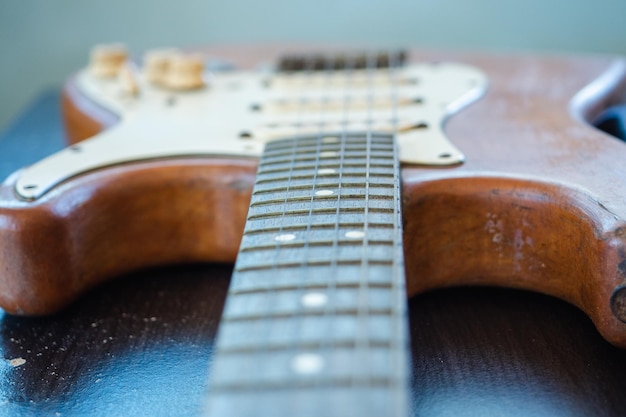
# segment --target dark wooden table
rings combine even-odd
[[[0,366],[0,416],[193,416],[200,406],[210,363],[213,342],[231,271],[231,265],[186,265],[138,272],[97,288],[62,313],[46,318],[19,318],[4,314],[0,316]],[[626,416],[626,353],[609,345],[601,339],[588,319],[574,307],[550,297],[511,290],[462,288],[425,294],[410,301],[411,332],[413,351],[413,403],[415,416]],[[58,91],[50,91],[40,96],[0,138],[0,176],[5,177],[15,169],[33,162],[63,146],[63,133],[59,118]]]

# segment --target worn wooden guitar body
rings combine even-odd
[[[450,141],[466,155],[463,163],[439,167],[402,165],[402,203],[407,292],[410,296],[438,288],[471,285],[510,287],[531,290],[561,298],[585,311],[608,342],[626,348],[626,145],[589,124],[607,106],[622,101],[626,94],[626,62],[614,57],[570,57],[498,56],[412,51],[410,61],[457,61],[483,70],[489,83],[486,95],[445,122],[445,131]],[[35,200],[22,199],[14,192],[18,174],[8,178],[0,190],[0,305],[12,314],[39,315],[57,311],[100,282],[133,271],[148,267],[191,262],[233,262],[238,252],[257,166],[256,159],[202,156],[150,160],[115,165],[70,178]],[[117,124],[117,115],[88,99],[71,79],[64,90],[64,115],[70,141],[75,144]],[[285,48],[216,48],[209,52],[245,69],[277,57]]]

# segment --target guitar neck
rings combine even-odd
[[[319,135],[268,143],[260,163],[247,221],[221,324],[212,368],[207,416],[364,416],[406,416],[408,368],[405,280],[403,264],[400,201],[399,165],[393,135],[343,133],[331,136]]]

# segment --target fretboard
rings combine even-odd
[[[211,372],[206,415],[212,417],[351,417],[407,416],[408,346],[401,224],[399,166],[393,135],[351,133],[340,135],[305,137],[268,143],[261,159],[242,241],[219,330]]]

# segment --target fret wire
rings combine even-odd
[[[313,180],[317,176],[316,172],[308,175],[301,174],[291,175],[291,180]],[[276,177],[264,179],[258,182],[260,184],[265,184],[275,182],[281,182],[287,177]],[[380,177],[393,178],[395,174],[387,173],[373,173],[369,176],[374,177]],[[343,174],[344,177],[360,177],[360,175],[353,173],[348,172]]]
[[[267,160],[272,161],[279,158],[290,156],[289,149],[277,147],[267,153]],[[351,136],[348,136],[345,147],[346,151],[346,154],[362,152],[362,148],[359,143],[350,141]],[[389,144],[372,142],[372,150],[381,151],[389,150]],[[317,142],[313,143],[304,142],[299,145],[304,150],[310,149],[315,150],[317,146]],[[330,143],[325,144],[329,151],[334,149],[334,147],[339,148],[339,144]],[[321,117],[325,116],[324,108],[321,108],[319,115]],[[330,131],[325,131],[323,127],[319,130],[326,133],[330,133]]]
[[[266,264],[257,264],[253,267],[247,267],[245,266],[237,268],[237,272],[244,272],[252,270],[270,270],[278,268],[276,267],[283,268],[298,267],[300,266],[305,267],[308,265],[321,265],[334,267],[340,265],[359,265],[362,263],[362,259],[355,259],[341,260],[341,261],[333,259],[331,261],[315,259],[310,260],[293,262],[272,263]],[[373,259],[369,259],[369,263],[372,265],[390,265],[391,261]]]
[[[254,195],[265,194],[270,194],[275,192],[284,191],[284,187],[275,187],[255,191]],[[392,183],[380,183],[376,184],[370,184],[370,188],[392,188],[394,187]],[[364,183],[358,183],[346,183],[346,187],[352,188],[359,187],[364,187]],[[309,189],[303,185],[298,186],[292,186],[291,190]],[[341,183],[337,182],[338,183],[330,183],[325,186],[333,187],[339,187]]]
[[[309,214],[308,218],[312,218],[312,215],[318,215],[331,214],[338,211],[342,214],[361,213],[361,207],[349,207],[343,208],[339,207],[335,208],[334,207],[328,208],[311,208],[307,209],[297,210],[291,210],[288,212],[273,212],[269,211],[259,214],[251,214],[249,217],[250,220],[257,220],[267,218],[272,218],[276,217],[276,214],[280,214],[284,217],[295,217],[302,216],[306,214]],[[393,213],[396,208],[369,208],[367,213]],[[364,201],[367,203],[367,196]]]
[[[304,261],[299,261],[296,256],[294,264],[287,267],[297,267],[299,279],[292,281],[294,285],[284,286],[283,290],[296,290],[294,295],[301,297],[317,288],[330,297],[335,297],[338,286],[356,289],[354,353],[356,359],[361,360],[368,357],[372,348],[381,348],[381,341],[376,339],[364,320],[380,313],[380,307],[369,306],[368,302],[371,290],[378,287],[391,290],[378,293],[379,297],[392,297],[390,310],[386,314],[398,318],[393,325],[389,340],[382,342],[386,347],[387,360],[391,360],[391,367],[396,371],[399,365],[407,366],[403,360],[405,352],[396,353],[393,349],[404,349],[404,346],[397,346],[399,341],[406,342],[406,333],[403,329],[404,323],[398,323],[400,314],[404,312],[403,304],[407,300],[394,300],[400,295],[403,282],[398,282],[403,265],[397,253],[402,234],[392,233],[391,241],[385,241],[385,245],[392,245],[393,261],[384,261],[384,266],[372,271],[375,275],[369,275],[369,266],[378,264],[376,259],[368,259],[367,253],[370,247],[381,242],[374,238],[370,239],[369,232],[371,228],[399,230],[399,192],[397,150],[392,143],[390,149],[396,158],[388,160],[395,172],[395,183],[369,183],[378,175],[370,172],[373,167],[380,168],[382,173],[388,166],[385,154],[381,154],[380,159],[375,159],[376,155],[386,150],[390,135],[383,137],[373,135],[371,123],[367,125],[367,132],[357,135],[349,132],[345,123],[340,134],[332,134],[340,137],[338,150],[333,149],[338,145],[328,146],[321,140],[329,134],[326,130],[326,125],[321,123],[314,143],[307,139],[299,141],[302,125],[298,123],[296,139],[282,142],[275,149],[280,150],[281,160],[286,161],[285,149],[290,149],[292,158],[288,166],[279,168],[271,168],[277,164],[270,158],[264,159],[258,173],[264,177],[258,182],[268,181],[273,172],[290,173],[283,178],[275,180],[284,182],[287,186],[255,190],[254,195],[285,193],[281,198],[273,198],[265,202],[257,202],[251,205],[251,212],[255,206],[267,206],[282,203],[282,211],[275,210],[266,216],[280,219],[276,222],[266,222],[262,220],[255,224],[258,229],[246,226],[245,236],[257,235],[262,239],[271,233],[279,236],[288,231],[309,235],[313,227],[333,229],[335,238],[331,241],[332,253],[338,253],[341,243],[353,246],[354,242],[341,239],[340,235],[347,230],[358,230],[364,233],[361,245],[361,259],[354,265],[359,265],[361,278],[352,283],[336,282],[340,264],[345,264],[346,260],[332,255],[328,261],[332,270],[325,281],[309,280],[310,269],[314,265],[308,258],[308,254],[316,242],[307,238],[301,243],[275,241],[274,245],[275,251],[270,263],[262,270],[278,270],[286,266],[281,258],[281,250],[301,246]],[[279,310],[260,310],[259,322],[266,332],[259,333],[268,335],[279,317],[292,317],[298,324],[292,340],[293,344],[284,346],[284,350],[291,352],[296,348],[298,352],[317,351],[330,364],[333,358],[333,350],[337,344],[335,335],[342,336],[337,327],[331,326],[331,319],[339,314],[347,314],[336,303],[326,303],[323,308],[316,311],[309,311],[303,303],[296,303],[293,313],[268,313],[272,311],[279,312],[288,304],[277,304]],[[334,210],[335,222],[327,225],[314,223],[313,215],[327,209],[314,208],[316,199],[320,201],[329,200],[314,195],[319,186],[336,188],[336,206]],[[354,144],[357,140],[364,141],[364,181],[344,183],[343,179],[348,176],[344,171],[345,167],[350,165],[348,147],[351,153],[359,153],[362,149],[357,149]],[[304,317],[311,314],[321,314],[328,319],[324,321],[329,338],[320,340],[319,344],[304,335]],[[347,387],[362,386],[373,386],[372,382],[381,376],[374,374],[374,367],[364,366],[358,373],[350,367],[346,377],[341,376]],[[262,292],[267,295],[264,302],[270,305],[278,301],[279,286],[273,286],[261,275],[257,276],[263,278],[256,289],[232,289],[231,295]],[[380,209],[370,206],[371,200],[390,198],[383,191],[390,190],[395,200],[394,209],[383,210],[394,218],[387,224],[383,217],[370,216]],[[374,95],[373,80],[377,56],[366,55],[366,69],[368,84],[368,116],[371,116]],[[258,360],[277,348],[269,339],[261,338],[258,344],[240,348]],[[348,201],[351,197],[355,201],[363,201],[362,222],[354,222],[352,217],[345,218],[346,210],[341,209],[341,199]],[[352,65],[346,64],[344,88],[344,121],[349,119],[351,97],[348,93],[352,85],[351,70],[358,60],[355,56]],[[293,210],[287,210],[289,203],[295,201],[308,201],[302,194],[306,190],[310,193],[308,210],[303,210],[307,220],[291,219],[286,223],[288,217],[292,217]],[[318,378],[302,379],[297,376],[290,377],[299,384],[306,384],[316,387],[327,388],[326,382],[330,376],[331,369],[323,365]],[[326,182],[326,175],[318,175],[319,166],[328,166],[337,167],[337,179],[333,182]],[[343,187],[348,188],[364,187],[365,197],[345,195],[341,192]],[[396,115],[395,90],[395,83],[397,76],[391,69],[394,65],[388,68],[392,82],[392,114]],[[394,372],[392,377],[388,378],[389,384],[404,384],[396,377],[405,375],[407,370],[403,368],[398,372]],[[305,169],[314,168],[309,186],[296,182],[300,178],[304,180],[310,178],[300,173]],[[336,159],[321,158],[321,153],[329,147],[338,153]],[[392,269],[390,282],[378,282],[385,272],[387,267]],[[238,269],[236,273],[258,270],[259,265]],[[301,95],[299,116],[301,120],[303,109],[304,95]],[[393,117],[394,133],[390,140],[395,141],[395,133],[397,126],[397,118]],[[224,381],[214,387],[218,390],[228,389]],[[320,105],[320,120],[324,119],[325,107]],[[349,271],[348,279],[356,279],[359,275]],[[331,84],[331,74],[326,72],[327,85]],[[293,197],[292,191],[302,190],[300,196]],[[371,189],[379,190],[380,195],[370,194]],[[288,283],[292,279],[285,280],[283,275],[280,282]],[[313,65],[314,60],[309,60],[305,67]],[[251,213],[250,220],[260,215]],[[405,392],[395,395],[402,399]],[[302,82],[300,89],[304,90],[306,83]],[[308,70],[305,75],[310,77],[312,71]],[[271,244],[262,244],[267,248],[272,248]],[[396,56],[389,55],[390,62]],[[331,60],[327,60],[326,66],[330,66]],[[327,220],[318,217],[317,222]],[[341,219],[353,220],[347,223]],[[268,154],[272,153],[271,144]],[[242,253],[247,251],[243,246]]]
[[[295,231],[306,230],[306,224],[282,226],[284,228],[276,227],[271,227],[255,229],[251,228],[246,231],[244,235],[250,235],[268,233],[273,233],[281,231]],[[322,223],[314,225],[316,229],[334,229],[338,226],[344,228],[361,228],[364,222],[342,222],[338,225],[334,223]],[[370,228],[387,229],[393,229],[393,227],[386,223],[378,222],[372,222],[369,226]]]
[[[267,351],[282,351],[293,350],[296,348],[302,348],[312,350],[318,350],[324,342],[316,341],[303,341],[296,344],[285,342],[275,342],[268,344]],[[218,352],[223,355],[230,355],[247,354],[258,350],[258,345],[243,345],[239,346],[221,347]],[[333,346],[336,348],[353,348],[355,344],[354,339],[338,339],[333,341]],[[383,348],[388,349],[392,347],[392,341],[372,339],[371,345],[376,348]]]
[[[232,294],[264,293],[270,291],[289,291],[299,289],[300,281],[298,284],[286,285],[276,285],[270,290],[264,287],[251,287],[243,289],[237,289],[232,291]],[[388,289],[392,288],[392,283],[382,282],[380,283],[372,282],[369,284],[371,288],[381,288]],[[355,283],[336,283],[335,285],[337,289],[346,288],[357,289],[359,284]],[[326,289],[326,283],[314,284],[307,283],[306,285],[302,285],[303,288],[310,289]]]
[[[288,172],[288,168],[274,168],[272,169],[265,169],[261,172],[257,174],[270,174],[275,173]],[[311,170],[314,168],[314,164],[312,165],[302,165],[295,169],[299,171]],[[318,167],[323,168],[338,168],[338,165],[328,163],[318,164]],[[345,166],[347,168],[358,168],[363,165],[359,163],[346,163]],[[371,163],[370,166],[381,168],[388,167],[388,164],[376,163]],[[387,151],[388,149],[384,149]]]
[[[306,244],[310,247],[324,247],[333,246],[334,241],[330,240],[308,240],[304,242],[282,242],[282,248],[303,248]],[[240,247],[240,252],[249,252],[256,251],[271,250],[275,248],[275,245],[265,244],[266,245],[244,246]],[[380,245],[393,246],[395,242],[388,240],[370,240],[370,245]],[[352,240],[341,240],[337,242],[337,246],[355,246],[359,243]]]
[[[282,382],[278,382],[268,383],[264,386],[260,386],[254,382],[250,383],[238,382],[222,385],[213,389],[216,391],[224,392],[233,391],[246,391],[248,390],[258,392],[284,390],[296,388],[315,388],[321,385],[332,387],[333,389],[342,388],[352,388],[356,387],[373,388],[382,387],[387,388],[396,385],[396,381],[388,377],[382,377],[378,376],[373,378],[353,377],[348,378],[344,377],[329,377],[315,381],[300,380],[296,379]]]
[[[256,314],[241,314],[238,316],[225,316],[221,319],[225,322],[244,321],[256,320],[263,321],[268,320],[268,317],[273,318],[283,318],[292,317],[294,313],[292,310],[287,312],[276,312],[272,313],[264,312],[263,316]],[[350,308],[335,308],[334,311],[333,318],[339,317],[342,315],[353,316],[358,314],[358,306],[356,309]],[[378,315],[385,316],[393,316],[394,312],[393,308],[381,309],[372,308],[370,316],[374,316]],[[301,320],[308,316],[323,316],[323,312],[313,311],[308,311],[299,314],[296,320]],[[354,344],[358,346],[358,337]],[[324,345],[324,341],[320,341],[320,346]],[[293,344],[296,346],[297,342]]]
[[[269,199],[264,201],[257,201],[252,204],[251,203],[251,207],[258,207],[274,205],[280,204],[281,199]],[[288,196],[287,199],[289,204],[303,203],[309,200],[309,198],[305,196]],[[347,195],[342,195],[343,200],[360,201],[365,199],[365,195],[355,194],[349,194]],[[370,199],[378,200],[383,201],[391,200],[394,198],[384,195],[370,195]],[[316,198],[317,201],[334,201],[335,194],[327,196],[321,195]]]

